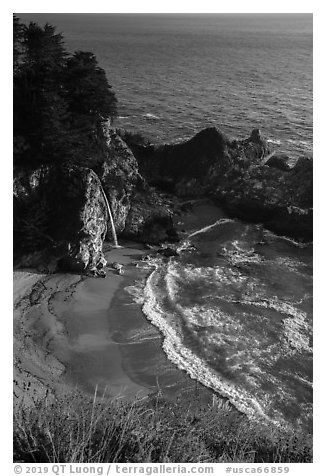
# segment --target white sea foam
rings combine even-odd
[[[234,222],[234,220],[227,218],[221,218],[212,224],[207,226],[188,235],[188,239],[202,233],[204,233],[217,226],[227,223]]]
[[[240,247],[238,239],[232,242],[233,249],[229,248],[223,247],[221,255],[225,256],[232,265],[260,263],[263,261],[263,257],[256,253],[253,248],[249,249],[244,249]]]
[[[282,320],[283,326],[283,339],[290,353],[301,351],[312,352],[312,349],[309,344],[309,338],[311,331],[311,327],[307,321],[307,313],[304,312],[298,309],[292,304],[288,302],[283,302],[276,297],[270,298],[261,298],[249,296],[244,296],[243,302],[258,307],[271,308],[287,316]]]
[[[272,138],[268,138],[266,142],[271,143],[277,145],[281,145],[281,141],[277,139]]]
[[[269,230],[265,229],[263,229],[265,237],[274,239],[275,240],[282,240],[290,243],[296,247],[302,248],[306,248],[312,246],[313,242],[299,242],[289,237],[281,235],[278,235]]]
[[[143,308],[143,312],[147,317],[162,333],[164,338],[163,343],[163,348],[169,359],[173,362],[181,369],[186,371],[190,377],[199,381],[204,385],[212,389],[228,399],[238,409],[251,417],[259,418],[260,417],[278,425],[277,421],[272,419],[267,415],[265,410],[257,400],[243,388],[240,388],[227,379],[223,378],[215,371],[202,359],[189,348],[184,345],[182,335],[179,331],[179,327],[176,323],[175,315],[162,307],[162,303],[159,295],[161,291],[160,284],[160,273],[163,269],[157,267],[152,273],[147,282],[144,292],[145,298]],[[169,286],[168,291],[172,299],[175,299],[177,289],[171,279],[168,279]],[[180,306],[176,305],[175,310],[184,311]]]
[[[160,117],[154,114],[150,113],[146,113],[142,115],[144,116],[142,117],[148,118],[146,119],[151,119],[156,120],[160,119]]]
[[[228,399],[236,408],[250,416],[285,425],[285,421],[280,402],[284,402],[283,407],[296,398],[283,380],[281,362],[297,353],[312,352],[309,341],[311,330],[306,313],[296,307],[310,294],[296,302],[282,299],[276,296],[270,296],[271,289],[264,279],[265,263],[269,266],[274,263],[257,254],[241,234],[241,239],[226,242],[223,254],[230,265],[208,266],[197,266],[192,261],[192,255],[181,258],[172,258],[167,261],[159,257],[150,257],[145,265],[153,270],[145,285],[140,281],[136,287],[131,287],[129,292],[142,307],[145,316],[163,335],[162,347],[168,358],[179,368],[187,372],[189,376]],[[284,266],[293,270],[301,267],[301,261],[286,257],[280,257],[276,259],[280,269]],[[188,249],[191,244],[190,238],[226,221],[222,219],[192,234],[179,246],[179,252]],[[255,276],[234,265],[240,264],[263,263],[261,278],[259,268]],[[268,312],[258,311],[259,308],[272,309],[279,313],[279,318]],[[269,388],[278,388],[277,399],[272,391],[263,390]],[[258,310],[251,313],[243,304],[252,306]],[[196,297],[192,292],[199,286],[200,294]]]
[[[123,289],[129,293],[133,298],[134,302],[138,304],[143,304],[144,300],[144,293],[143,295],[144,283],[139,281],[137,282],[136,282],[132,285],[126,287]]]
[[[298,375],[296,375],[296,378],[300,381],[307,386],[311,388],[313,388],[313,382],[310,381]]]
[[[148,330],[148,328],[140,328],[142,329],[137,329],[137,331],[132,332],[128,337],[128,341],[123,343],[123,345],[133,345],[142,343],[146,341],[151,341],[155,339],[161,339],[161,336],[156,334],[152,331]]]
[[[306,148],[311,149],[311,142],[303,140],[299,140],[287,139],[286,142],[290,144],[293,144],[303,146]]]
[[[288,317],[283,320],[284,332],[284,337],[289,346],[293,351],[304,351],[312,354],[312,349],[309,343],[309,334],[310,328],[306,321],[306,317],[304,313],[297,312],[296,314]]]
[[[297,259],[282,256],[278,256],[274,262],[279,266],[289,269],[289,270],[294,272],[299,273],[299,269],[302,268],[300,269],[307,267],[307,265],[301,261]]]
[[[205,266],[199,267],[189,264],[185,264],[181,267],[175,262],[170,261],[167,266],[167,274],[172,276],[175,281],[179,281],[183,283],[187,282],[189,283],[201,280],[207,284],[210,283],[215,283],[216,289],[221,288],[225,285],[242,284],[246,282],[250,285],[256,282],[254,279],[244,275],[236,268],[229,268],[216,266],[212,267]]]

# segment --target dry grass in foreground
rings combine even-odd
[[[270,462],[280,463],[291,462],[299,463],[312,461],[312,437],[274,428],[251,422],[245,417],[227,408],[207,405],[199,409],[184,401],[171,402],[161,397],[141,399],[127,403],[120,400],[90,399],[83,395],[76,393],[50,402],[45,400],[30,408],[17,410],[14,419],[14,458],[15,462],[54,463],[64,462],[87,463],[94,462],[153,463],[170,462],[174,463],[199,462],[249,462],[253,463]]]

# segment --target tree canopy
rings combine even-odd
[[[14,16],[13,34],[14,80],[14,160],[21,165],[26,165],[58,161],[82,162],[99,159],[105,152],[105,125],[115,117],[117,112],[117,100],[115,94],[107,80],[105,72],[98,64],[95,55],[89,52],[79,51],[70,56],[65,49],[63,35],[56,32],[56,28],[48,23],[42,28],[32,21],[28,26],[24,25]]]

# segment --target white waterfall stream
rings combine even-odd
[[[111,225],[114,247],[116,247],[117,248],[121,246],[118,243],[116,231],[113,217],[112,213],[111,208],[106,195],[102,186],[102,192],[106,203]]]

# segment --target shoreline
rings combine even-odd
[[[114,338],[111,323],[112,312],[111,307],[115,296],[121,292],[134,268],[133,261],[141,256],[143,250],[135,243],[128,242],[123,244],[121,248],[114,248],[106,247],[104,253],[108,262],[107,275],[105,279],[86,277],[73,295],[74,302],[63,312],[60,318],[67,332],[69,354],[66,359],[65,380],[81,389],[87,393],[94,394],[95,388],[99,395],[104,394],[111,397],[133,397],[137,395],[143,396],[148,393],[146,387],[133,381],[124,369],[119,343]],[[109,265],[114,262],[118,262],[124,265],[124,275],[120,275]]]
[[[142,312],[142,305],[135,295],[135,287],[144,285],[152,271],[147,265],[141,266],[140,258],[151,253],[144,245],[134,242],[121,240],[122,248],[114,248],[107,242],[103,250],[108,262],[106,279],[70,274],[38,274],[30,270],[18,270],[14,271],[15,343],[14,387],[15,403],[28,404],[51,393],[59,395],[75,388],[86,393],[131,399],[164,392],[165,397],[173,399],[189,393],[194,394],[202,401],[213,401],[228,405],[225,399],[191,378],[187,373],[169,360],[162,346],[163,338],[158,328],[152,324]],[[216,217],[217,208],[211,201],[206,201],[193,204],[196,209],[182,215],[177,226],[188,230],[202,221],[201,206]],[[124,265],[124,274],[120,275],[110,266],[114,261]]]
[[[111,338],[109,330],[109,313],[111,301],[125,281],[125,276],[121,276],[108,267],[106,279],[95,278],[71,274],[39,274],[33,270],[14,270],[14,277],[14,398],[15,404],[28,404],[51,393],[60,394],[70,388],[79,387],[82,391],[89,387],[88,380],[95,371],[86,365],[92,352],[97,352],[98,364],[106,351],[111,364],[106,366],[107,382],[111,388],[110,395],[115,396],[121,392],[118,386],[129,388],[127,394],[143,393],[144,388],[131,380],[122,368],[119,347]],[[114,250],[108,244],[105,251],[109,262],[119,261],[127,267],[131,266],[133,258],[142,255],[137,243]],[[100,383],[96,382],[93,391]]]
[[[89,397],[116,398],[131,401],[156,395],[160,395],[169,400],[194,398],[199,406],[206,403],[243,415],[259,417],[260,411],[239,408],[229,395],[219,391],[215,386],[202,380],[192,368],[192,362],[175,356],[166,341],[166,335],[151,315],[152,310],[144,307],[148,303],[147,288],[155,269],[155,257],[160,246],[147,247],[139,243],[121,240],[119,249],[105,242],[103,251],[107,260],[106,278],[69,274],[38,274],[27,271],[16,271],[16,306],[17,324],[21,331],[15,353],[17,357],[23,355],[22,363],[16,364],[16,402],[29,401],[31,393],[36,400],[50,393],[60,396],[72,390],[76,390]],[[209,200],[198,200],[193,203],[185,201],[184,212],[178,216],[176,225],[181,239],[180,243],[166,246],[178,249],[188,245],[186,239],[226,218],[226,213]],[[116,262],[123,265],[123,274],[119,274],[111,265]],[[23,340],[28,344],[25,350],[22,345]]]

